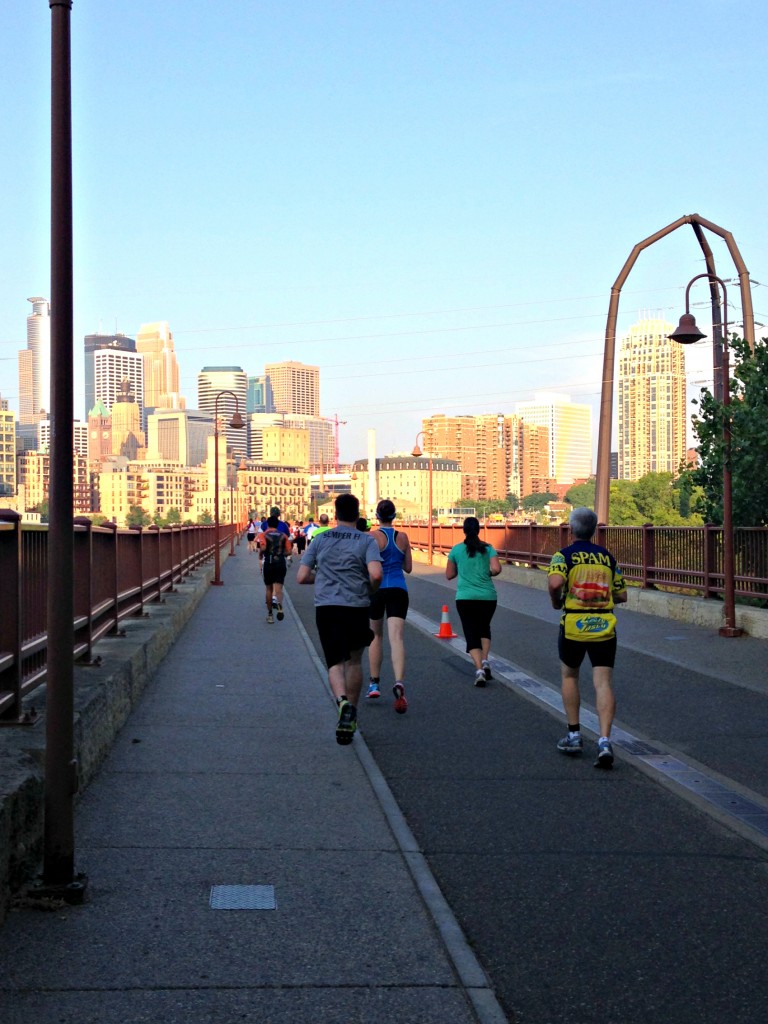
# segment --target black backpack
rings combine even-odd
[[[264,534],[265,547],[264,550],[264,564],[270,566],[278,564],[284,561],[285,557],[284,542],[284,535],[278,531],[273,532],[268,532]]]

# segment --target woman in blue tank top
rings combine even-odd
[[[395,683],[393,687],[395,711],[401,714],[407,711],[408,704],[405,694],[404,680],[405,668],[404,627],[409,602],[405,573],[412,572],[412,555],[409,539],[404,532],[395,530],[392,524],[396,514],[394,503],[384,498],[377,506],[376,514],[380,527],[371,535],[376,539],[380,549],[383,575],[381,585],[372,598],[370,610],[370,625],[375,637],[369,648],[370,677],[368,695],[369,700],[380,698],[380,675],[383,658],[383,624],[386,613],[387,625]]]

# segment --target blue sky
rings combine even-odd
[[[204,365],[237,363],[254,375],[269,361],[293,359],[321,366],[322,414],[339,417],[342,460],[365,456],[367,428],[376,427],[379,452],[412,448],[423,414],[509,412],[536,390],[560,390],[597,408],[605,323],[611,286],[635,244],[683,215],[696,212],[732,232],[754,280],[768,282],[768,237],[765,203],[765,4],[751,0],[668,0],[664,2],[433,0],[134,0],[130,3],[74,0],[72,12],[75,209],[75,411],[82,414],[82,337],[98,330],[135,334],[142,322],[168,320],[174,333],[184,395],[196,406],[196,374]],[[0,393],[17,409],[17,351],[25,346],[26,296],[49,294],[49,89],[50,13],[47,0],[25,0],[5,7],[0,36],[0,83],[5,98],[0,126],[0,165],[4,190],[0,268]],[[678,322],[686,282],[704,268],[693,232],[686,226],[642,254],[621,295],[620,330],[648,310]],[[712,350],[708,343],[689,354],[690,381],[704,379]],[[734,267],[720,238],[709,236],[721,277],[734,277]],[[757,320],[768,324],[768,294],[759,284],[752,294]],[[730,319],[741,318],[738,288],[729,288]],[[707,330],[707,305],[696,311]],[[693,301],[708,300],[705,282]]]

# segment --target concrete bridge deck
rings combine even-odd
[[[563,722],[557,695],[556,620],[543,592],[500,580],[493,649],[494,683],[476,691],[462,642],[434,639],[443,602],[455,617],[452,589],[439,568],[415,567],[407,632],[409,712],[395,716],[389,696],[360,708],[361,731],[350,749],[335,745],[334,711],[314,645],[312,590],[289,581],[286,621],[267,625],[257,561],[241,547],[222,567],[223,588],[208,588],[181,634],[152,668],[147,687],[77,806],[77,867],[89,876],[89,899],[82,907],[35,910],[19,901],[0,931],[0,1004],[8,1024],[198,1022],[480,1024],[754,1024],[768,1013],[768,742],[765,640],[721,640],[714,630],[619,610],[617,766],[609,774],[593,770],[590,757],[568,760],[554,750]]]

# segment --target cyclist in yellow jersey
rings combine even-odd
[[[600,730],[595,767],[611,768],[614,760],[610,734],[615,712],[615,699],[612,683],[617,644],[613,607],[627,600],[626,583],[613,555],[605,548],[590,541],[597,526],[597,517],[593,510],[583,507],[572,510],[569,522],[575,542],[554,554],[548,568],[548,590],[553,607],[562,610],[558,642],[558,649],[561,665],[562,698],[568,723],[568,734],[556,744],[565,755],[580,755],[583,749],[579,718],[580,702],[579,679],[580,666],[586,654],[590,657]]]

